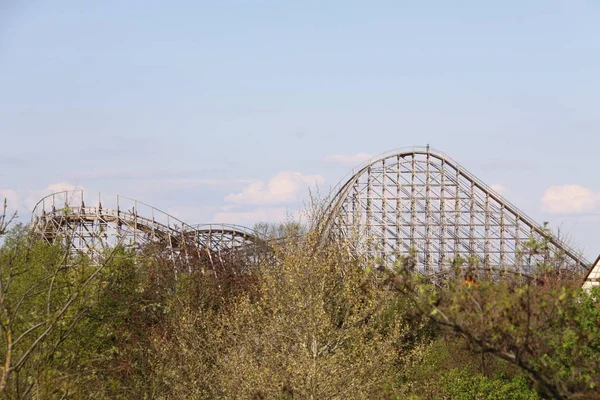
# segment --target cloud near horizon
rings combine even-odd
[[[19,193],[15,190],[11,189],[0,189],[0,207],[4,207],[4,201],[6,201],[8,211],[11,212],[17,210],[19,205],[20,199]]]
[[[212,222],[233,223],[251,227],[258,222],[283,222],[289,219],[298,217],[298,203],[306,197],[309,188],[317,186],[325,182],[324,176],[318,175],[304,175],[298,172],[288,171],[283,171],[274,175],[267,181],[255,181],[247,185],[241,192],[228,194],[225,198],[225,202],[220,211],[214,214]]]
[[[298,172],[286,171],[282,171],[273,176],[269,181],[256,181],[249,184],[242,192],[236,193],[232,193],[225,197],[225,201],[228,203],[244,205],[270,205],[292,203],[300,200],[300,197],[309,187],[321,184],[326,180],[320,175],[303,175]]]
[[[0,202],[3,203],[5,198],[6,199],[9,211],[18,211],[21,216],[28,215],[39,201],[46,196],[54,193],[77,190],[83,190],[84,187],[66,182],[58,182],[47,185],[44,189],[26,190],[28,191],[6,188],[0,189]]]
[[[589,212],[597,209],[600,204],[600,193],[596,192],[589,188],[573,184],[574,185],[551,186],[545,192],[541,202],[542,210],[545,212],[559,214],[573,214]]]

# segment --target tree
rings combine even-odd
[[[18,225],[8,230],[8,225],[14,218],[6,218],[5,211],[0,219],[4,242],[0,248],[0,359],[2,363],[0,379],[0,391],[7,398],[51,397],[55,392],[60,392],[61,387],[53,382],[57,377],[57,371],[50,366],[65,354],[61,351],[64,344],[83,318],[99,276],[106,263],[90,264],[85,257],[72,254],[69,248],[58,243],[50,244],[36,239],[27,226]]]
[[[392,293],[381,290],[375,273],[363,267],[360,261],[347,256],[335,246],[323,248],[316,252],[312,250],[318,239],[314,233],[309,233],[301,242],[294,239],[279,244],[275,250],[278,265],[266,265],[259,269],[258,298],[243,296],[233,303],[228,313],[224,315],[222,339],[227,345],[218,361],[221,394],[226,397],[285,398],[292,397],[317,399],[336,398],[373,398],[382,388],[395,385],[401,366],[416,358],[422,349],[419,345],[403,347],[410,332],[400,315],[389,311]]]
[[[426,317],[438,325],[462,337],[477,351],[483,354],[490,354],[517,366],[528,374],[543,395],[556,399],[573,398],[600,398],[598,390],[600,383],[600,323],[600,291],[585,292],[579,288],[580,281],[575,281],[548,265],[539,265],[534,276],[507,275],[496,277],[482,273],[466,279],[461,269],[457,269],[454,276],[445,281],[443,287],[435,285],[414,274],[404,272],[399,275],[397,289],[413,302],[415,315],[419,318]]]
[[[15,219],[17,218],[17,210],[12,213],[8,213],[8,206],[7,199],[4,199],[2,210],[0,214],[0,237],[6,234],[7,230]]]

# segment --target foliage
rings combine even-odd
[[[418,345],[402,353],[397,345],[409,333],[398,314],[385,315],[389,293],[377,290],[376,282],[360,264],[342,256],[332,248],[323,249],[316,253],[310,251],[314,243],[309,235],[301,244],[287,243],[276,251],[279,262],[277,268],[262,268],[259,290],[260,298],[254,302],[245,297],[235,304],[233,313],[224,320],[236,337],[227,338],[232,343],[220,364],[227,379],[223,382],[223,394],[231,396],[235,393],[271,398],[286,394],[307,398],[370,398],[379,386],[394,379],[395,367],[414,356],[420,350]]]
[[[522,376],[518,376],[508,380],[504,376],[500,375],[490,378],[480,374],[473,374],[465,368],[449,370],[441,382],[444,394],[448,398],[459,400],[481,399],[482,400],[502,400],[506,399],[517,400],[538,400],[539,398],[536,392],[531,389],[527,379]]]
[[[392,270],[382,270],[376,261],[357,258],[340,242],[323,243],[318,233],[297,224],[258,227],[270,247],[251,261],[234,253],[211,259],[210,254],[187,255],[173,260],[158,243],[134,252],[118,247],[105,254],[102,263],[74,253],[67,246],[42,242],[21,225],[7,231],[0,249],[0,361],[3,365],[0,397],[10,399],[65,399],[298,398],[479,399],[598,398],[600,351],[600,289],[589,293],[578,289],[578,282],[553,267],[554,259],[532,267],[533,275],[501,274],[478,269],[477,259],[457,260],[446,278],[435,281],[414,273],[414,261],[408,256]],[[546,245],[532,241],[523,256],[546,251]]]
[[[424,316],[466,339],[475,351],[494,355],[521,368],[536,384],[542,394],[555,398],[592,398],[598,394],[600,359],[600,299],[598,291],[588,293],[574,285],[573,281],[564,278],[544,266],[536,277],[504,276],[500,279],[485,274],[463,274],[463,270],[456,270],[453,278],[446,280],[442,288],[427,282],[420,277],[405,273],[402,277],[399,289],[404,295],[413,300],[415,315]]]
[[[22,225],[9,232],[0,250],[0,357],[3,361],[0,390],[8,398],[21,398],[29,396],[49,397],[60,390],[61,374],[59,370],[47,367],[52,364],[73,362],[74,353],[65,353],[62,346],[76,330],[81,319],[92,301],[90,296],[94,291],[94,285],[104,265],[92,265],[83,257],[72,257],[68,250],[59,244],[51,245],[35,240]]]
[[[184,303],[171,334],[156,343],[157,364],[166,365],[169,392],[164,396],[170,398],[236,398],[372,398],[382,386],[393,385],[399,370],[417,356],[422,349],[421,342],[407,347],[400,347],[409,332],[399,314],[386,312],[391,293],[377,290],[377,283],[358,262],[343,257],[332,247],[313,253],[314,243],[309,237],[302,242],[294,241],[281,242],[275,250],[277,265],[260,265],[254,272],[254,287],[229,299],[220,310],[208,308],[193,309]]]

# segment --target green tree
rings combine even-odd
[[[25,226],[17,226],[8,232],[0,249],[0,357],[3,361],[0,390],[8,398],[52,397],[53,393],[60,392],[60,385],[56,384],[60,374],[52,365],[67,357],[62,350],[69,337],[76,331],[79,323],[84,317],[96,288],[100,274],[106,263],[92,265],[85,257],[74,255],[60,243],[50,244],[37,240]]]
[[[386,312],[392,302],[391,293],[380,289],[380,283],[374,273],[364,268],[358,260],[351,258],[334,246],[313,250],[317,241],[316,235],[310,233],[301,241],[294,240],[281,243],[275,249],[277,264],[260,267],[258,286],[258,297],[243,296],[233,303],[223,318],[222,340],[227,344],[218,361],[220,391],[225,398],[237,397],[273,398],[290,397],[321,399],[330,398],[373,398],[383,387],[395,386],[401,366],[417,358],[422,348],[419,344],[409,347],[402,347],[410,333],[399,314]]]
[[[567,280],[563,274],[544,265],[539,267],[540,275],[527,277],[517,275],[491,276],[486,273],[472,275],[473,279],[464,280],[463,271],[459,270],[441,286],[433,284],[416,275],[403,273],[397,288],[414,303],[413,311],[418,318],[426,317],[440,326],[464,338],[476,352],[491,354],[519,367],[535,382],[541,394],[557,399],[570,398],[599,398],[598,386],[600,382],[600,324],[600,291],[586,292],[579,288],[579,281]]]

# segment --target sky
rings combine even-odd
[[[37,200],[49,192],[72,188],[84,189],[87,198],[121,195],[142,200],[190,223],[227,222],[250,226],[259,221],[279,221],[293,218],[309,199],[309,186],[323,198],[355,166],[377,154],[400,147],[429,145],[446,153],[541,224],[547,220],[591,260],[600,252],[600,107],[600,3],[591,0],[471,1],[229,1],[158,1],[0,0],[0,192],[26,221]]]

